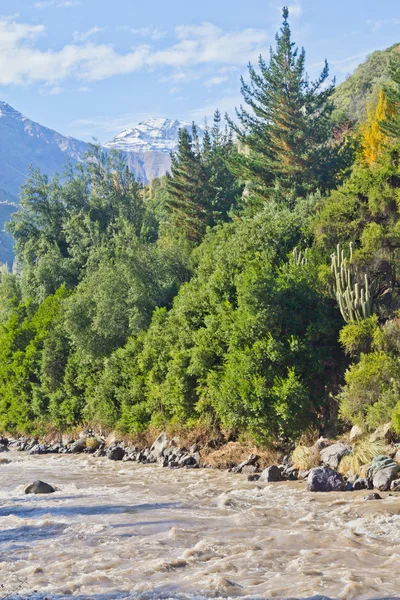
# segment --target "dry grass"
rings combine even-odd
[[[305,445],[299,444],[295,449],[292,456],[293,467],[301,471],[305,471],[315,467],[319,466],[320,462],[320,452],[318,446],[316,445],[310,447]]]
[[[357,475],[362,473],[362,468],[368,465],[376,455],[387,455],[391,448],[383,441],[378,441],[372,442],[368,439],[362,439],[354,444],[352,452],[348,455],[344,456],[341,461],[338,469],[340,473],[347,475],[353,474]]]
[[[252,454],[259,456],[259,462],[261,469],[274,464],[279,464],[280,461],[278,453],[274,450],[262,449],[252,445],[245,445],[238,442],[228,442],[220,448],[216,450],[209,448],[203,449],[201,453],[202,459],[204,463],[220,469],[227,469],[239,464],[244,461]]]

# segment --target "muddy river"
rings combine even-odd
[[[172,470],[80,456],[29,456],[18,453],[7,453],[8,464],[0,464],[0,599],[60,599],[75,597],[86,600],[139,599],[270,598],[304,598],[317,595],[338,599],[364,599],[400,596],[400,495],[385,496],[381,501],[363,502],[366,492],[322,494],[308,493],[303,482],[268,484],[249,483],[244,476],[209,470]],[[57,493],[44,496],[25,496],[24,487],[38,478],[57,487]]]

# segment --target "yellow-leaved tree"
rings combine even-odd
[[[382,89],[379,94],[379,99],[375,109],[371,108],[368,111],[368,117],[363,130],[362,146],[363,150],[363,158],[368,165],[374,164],[382,153],[390,139],[387,134],[382,131],[381,124],[395,115],[395,107],[389,101]]]

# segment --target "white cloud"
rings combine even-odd
[[[294,18],[298,18],[302,16],[303,12],[303,8],[299,1],[297,1],[293,4],[288,6],[289,12],[289,17]]]
[[[186,71],[178,71],[169,76],[165,76],[161,77],[160,82],[168,82],[187,83],[196,80],[200,78],[200,74],[193,71],[188,70]]]
[[[35,8],[42,9],[52,7],[70,7],[79,5],[82,3],[78,0],[43,0],[35,3]]]
[[[51,95],[58,95],[62,93],[64,91],[62,87],[59,87],[58,86],[51,88],[51,89],[49,93]]]
[[[172,87],[171,89],[170,87],[169,94],[171,95],[175,95],[179,90],[180,89],[176,87]]]
[[[382,28],[383,26],[388,25],[400,25],[400,18],[391,18],[387,19],[380,20],[376,19],[371,19],[366,21],[368,25],[372,31],[373,32],[375,32]]]
[[[38,83],[57,84],[68,77],[73,76],[78,79],[90,81],[102,80],[115,75],[128,74],[141,69],[151,69],[160,67],[176,69],[177,73],[193,69],[201,65],[212,64],[227,66],[242,64],[254,59],[265,49],[267,38],[265,31],[250,29],[227,33],[209,22],[198,26],[181,26],[176,29],[178,43],[156,51],[150,45],[139,45],[125,53],[118,53],[111,44],[96,44],[86,37],[84,43],[80,44],[76,41],[57,50],[42,50],[34,45],[35,38],[45,32],[44,26],[19,23],[0,18],[0,85]],[[94,28],[84,35],[89,37],[98,31]]]
[[[87,86],[82,86],[79,88],[79,92],[84,93],[86,93],[91,92],[91,88]]]
[[[206,80],[203,84],[205,87],[209,88],[220,85],[228,80],[228,76],[215,76]]]
[[[166,36],[166,32],[159,29],[159,28],[154,27],[130,28],[126,26],[119,28],[125,30],[134,35],[154,40],[159,40]]]
[[[73,33],[73,41],[77,43],[81,43],[85,42],[94,36],[101,32],[105,31],[108,28],[104,27],[100,27],[94,26],[94,27],[85,32],[79,32],[77,31]]]

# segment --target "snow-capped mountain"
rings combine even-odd
[[[177,149],[178,138],[180,129],[185,128],[191,133],[192,124],[188,122],[162,118],[151,118],[141,122],[136,126],[121,133],[105,144],[105,147],[115,149],[126,152],[140,153],[155,152],[169,153]],[[197,127],[197,130],[200,140],[203,136],[204,132],[202,128]]]

